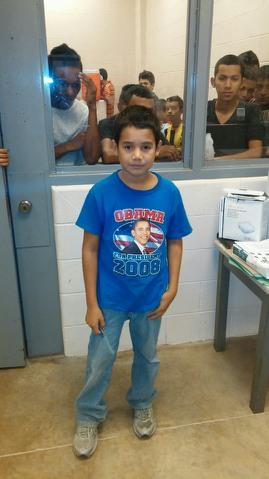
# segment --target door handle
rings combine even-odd
[[[20,212],[26,214],[24,213],[29,213],[32,208],[32,203],[28,200],[21,200],[19,204],[18,208]]]

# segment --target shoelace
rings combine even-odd
[[[96,430],[95,426],[80,426],[79,432],[79,436],[84,439],[90,436],[95,434],[95,430]]]
[[[144,409],[138,410],[137,415],[140,419],[145,420],[150,418],[151,416],[151,410],[147,408],[148,409]]]

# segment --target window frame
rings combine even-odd
[[[185,121],[183,137],[184,147],[184,161],[180,162],[154,163],[154,169],[165,177],[175,181],[181,180],[212,179],[258,176],[267,176],[269,168],[269,159],[265,158],[242,160],[220,160],[212,160],[209,165],[205,163],[204,157],[205,143],[205,137],[207,118],[207,106],[209,86],[209,76],[213,20],[214,0],[189,0],[187,16],[185,66],[184,93],[184,115]],[[48,150],[51,154],[49,160],[49,184],[54,185],[95,183],[120,168],[120,164],[110,165],[99,164],[94,165],[72,166],[56,165],[54,154],[52,123],[52,117],[49,93],[49,86],[44,86],[44,94],[46,106],[45,111],[47,128]],[[45,23],[45,15],[44,18],[45,57],[43,63],[43,71],[48,75]]]

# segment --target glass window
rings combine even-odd
[[[265,66],[269,55],[268,26],[264,23],[264,18],[268,18],[269,10],[269,2],[249,2],[226,0],[219,0],[214,2],[212,41],[209,86],[209,98],[207,110],[206,161],[209,166],[212,159],[219,160],[257,160],[268,155],[269,139],[268,128],[269,106],[269,66]],[[221,161],[217,161],[220,166]]]
[[[138,2],[134,0],[105,0],[101,2],[90,0],[44,0],[45,10],[47,45],[49,56],[49,71],[56,167],[85,165],[114,164],[118,162],[117,153],[113,140],[114,116],[129,104],[141,104],[154,108],[160,118],[163,144],[159,156],[156,161],[182,164],[183,156],[184,121],[183,117],[187,12],[187,0],[150,0]],[[101,138],[101,153],[98,148],[96,121],[96,110]],[[95,84],[96,93],[92,92]]]

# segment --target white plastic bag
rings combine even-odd
[[[207,133],[206,135],[205,148],[205,161],[209,161],[214,159],[214,155],[215,153],[214,151],[213,140],[210,133]]]

